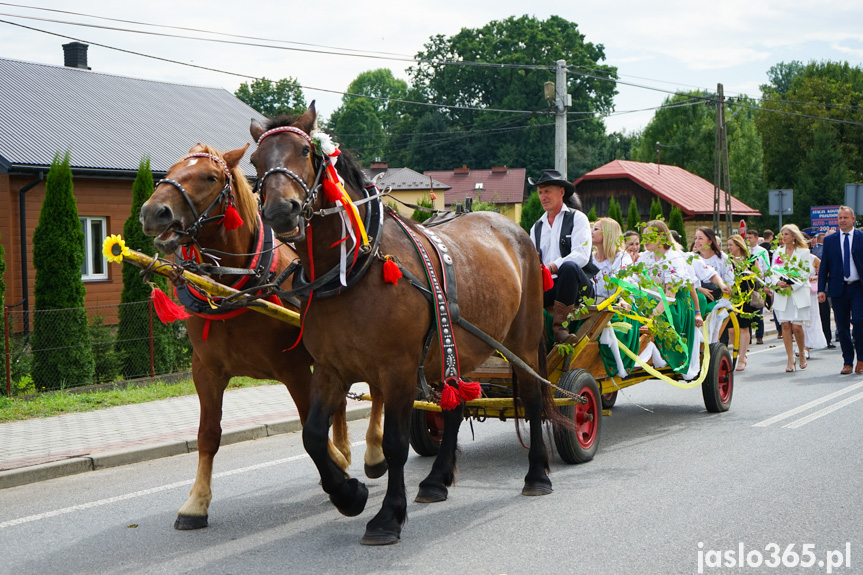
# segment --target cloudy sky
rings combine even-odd
[[[671,90],[701,88],[714,90],[721,81],[727,96],[742,93],[757,97],[769,67],[781,61],[840,60],[859,66],[863,60],[863,2],[840,0],[803,1],[787,0],[728,0],[718,3],[695,0],[667,0],[659,4],[635,0],[608,2],[566,2],[551,10],[523,0],[406,2],[383,0],[373,3],[339,0],[322,2],[267,0],[187,2],[148,0],[141,2],[44,0],[29,2],[0,3],[0,57],[62,66],[62,44],[73,38],[90,44],[89,63],[94,71],[171,82],[222,87],[232,92],[249,77],[298,78],[308,100],[317,99],[319,113],[326,116],[339,104],[340,94],[360,72],[385,66],[403,79],[410,60],[433,35],[451,36],[463,28],[478,28],[490,21],[528,14],[544,19],[554,14],[576,23],[589,42],[605,46],[606,63],[617,67],[621,81],[615,114],[605,120],[609,131],[642,129],[654,112],[637,110],[658,107]],[[277,46],[269,48],[177,38],[169,35],[228,40]],[[343,55],[349,51],[378,52],[378,58]],[[215,34],[164,28],[156,24],[210,31]],[[183,62],[220,71],[197,69],[169,61]],[[239,39],[228,35],[252,36],[262,40]],[[337,47],[342,54],[322,54],[304,50],[335,52]],[[134,33],[127,30],[147,31],[158,35]]]

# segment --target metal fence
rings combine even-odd
[[[184,321],[163,326],[155,314],[151,301],[116,305],[104,305],[69,309],[25,311],[5,308],[3,320],[5,367],[5,382],[2,393],[12,396],[160,375],[188,370],[191,363],[191,346],[186,335]]]

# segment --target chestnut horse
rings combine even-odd
[[[185,322],[193,348],[192,373],[200,405],[197,474],[188,499],[179,510],[175,529],[195,529],[207,527],[214,456],[220,447],[223,394],[232,376],[277,380],[285,384],[297,407],[301,422],[305,422],[309,411],[312,358],[302,344],[286,350],[299,338],[299,328],[246,309],[245,313],[226,319],[209,319],[205,316],[193,315]],[[155,237],[155,246],[166,255],[181,247],[195,247],[200,253],[212,252],[219,255],[219,265],[228,268],[249,268],[249,262],[259,249],[257,238],[266,231],[259,228],[257,200],[238,165],[248,146],[222,154],[199,143],[181,160],[169,169],[164,179],[158,182],[150,199],[142,206],[140,218],[145,234]],[[347,432],[345,403],[341,403],[334,412],[334,443],[328,443],[328,453],[342,473],[346,471],[350,462],[350,444]],[[379,400],[373,407],[372,423],[367,434],[366,471],[373,478],[382,475],[386,469],[380,444],[380,404]],[[281,273],[297,256],[290,246],[277,245],[273,255],[275,274]],[[239,228],[227,230],[221,215],[233,200],[243,223]],[[227,285],[236,284],[243,275],[213,274],[213,279]]]
[[[383,280],[384,261],[390,256],[416,278],[427,277],[421,260],[407,235],[387,211],[378,240],[370,241],[371,253],[359,257],[358,268],[369,258],[367,272],[361,277],[346,277],[346,284],[328,290],[334,297],[301,296],[304,326],[304,342],[316,365],[312,380],[312,406],[303,431],[304,445],[320,472],[323,489],[340,512],[351,517],[363,511],[369,492],[363,483],[345,477],[326,449],[329,418],[338,408],[352,382],[363,381],[382,392],[385,409],[383,448],[388,466],[388,485],[381,509],[367,525],[362,544],[377,545],[397,543],[406,515],[404,468],[408,456],[409,422],[417,388],[417,372],[429,326],[435,320],[429,300],[405,278],[394,285]],[[542,340],[542,279],[539,257],[527,234],[516,223],[497,213],[481,212],[464,215],[434,229],[454,261],[460,315],[523,359],[535,372],[539,371]],[[250,133],[259,145],[250,158],[257,171],[262,201],[262,218],[281,238],[294,240],[307,282],[324,292],[314,281],[340,265],[340,246],[352,249],[352,238],[343,241],[344,229],[335,204],[317,189],[331,146],[309,136],[317,129],[314,102],[300,118],[278,118],[265,125],[253,120]],[[538,379],[520,368],[515,368],[520,396],[530,427],[529,468],[522,493],[537,496],[552,492],[548,474],[549,460],[542,433],[542,416],[551,394],[545,393]],[[444,411],[444,431],[440,451],[428,477],[421,482],[417,502],[444,501],[455,474],[457,435],[465,404],[461,403],[453,409]],[[477,368],[493,351],[490,346],[457,326],[454,331],[460,368],[465,373]],[[363,198],[364,176],[355,162],[342,152],[335,167],[353,201]],[[422,366],[430,381],[442,381],[441,349],[433,344]],[[363,219],[379,199],[356,206]],[[420,239],[429,254],[435,253],[427,236]],[[435,272],[441,277],[441,263],[432,256]],[[420,236],[423,228],[407,223]],[[354,261],[349,251],[346,262]]]

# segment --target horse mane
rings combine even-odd
[[[240,168],[239,164],[231,169],[232,183],[232,188],[235,200],[235,205],[245,225],[254,233],[257,229],[257,222],[258,202],[246,177]],[[210,154],[224,160],[223,154],[208,145],[201,145],[203,153]]]

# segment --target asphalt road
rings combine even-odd
[[[860,449],[863,376],[838,376],[842,357],[834,350],[813,353],[808,370],[786,375],[784,351],[767,346],[754,346],[747,371],[736,377],[732,410],[723,414],[707,414],[699,389],[681,390],[653,380],[625,390],[604,426],[599,452],[591,463],[570,467],[556,457],[553,464],[554,493],[541,498],[520,496],[527,456],[515,437],[513,422],[490,421],[462,427],[460,473],[447,502],[427,505],[408,502],[409,519],[398,545],[374,549],[358,544],[366,523],[380,506],[386,479],[368,480],[370,499],[364,514],[345,519],[331,507],[297,433],[226,446],[217,458],[209,528],[191,532],[174,531],[171,525],[195,475],[196,455],[190,454],[0,490],[0,574],[97,573],[221,574],[332,573],[466,574],[651,573],[863,573],[863,456]],[[432,462],[412,453],[407,468],[407,489],[411,500]],[[352,423],[351,435],[357,442],[352,473],[362,475],[363,420]]]

